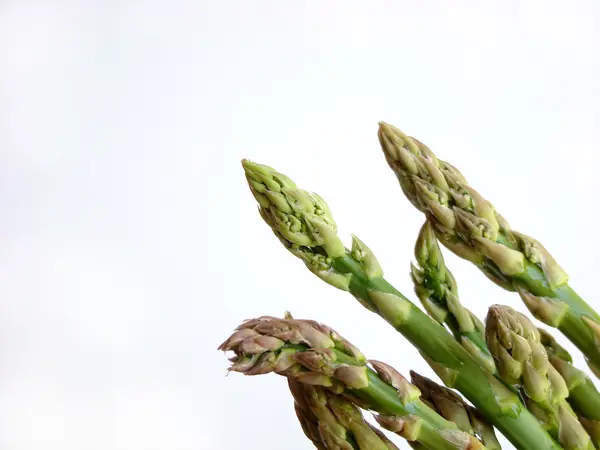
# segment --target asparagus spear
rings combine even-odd
[[[588,376],[582,371],[573,366],[571,355],[556,341],[552,335],[545,330],[537,328],[540,334],[542,344],[546,350],[551,364],[560,374],[564,379],[567,385],[569,392],[568,402],[577,414],[581,423],[587,430],[596,448],[600,448],[600,394]]]
[[[508,383],[522,387],[529,409],[566,450],[593,450],[594,446],[589,436],[566,401],[569,392],[565,381],[555,368],[550,364],[538,330],[526,316],[506,306],[495,305],[490,308],[486,322],[486,339],[489,349],[496,360],[499,375]]]
[[[313,443],[318,450],[400,450],[384,435],[365,421],[359,409],[341,395],[335,394],[320,386],[316,386],[300,383],[292,379],[288,379],[289,388],[293,396],[296,413],[305,434]]]
[[[296,414],[305,435],[313,444],[319,450],[327,450],[327,444],[321,434],[320,426],[323,426],[311,408],[307,400],[306,395],[305,385],[288,378],[288,385],[294,399],[294,406]],[[341,426],[336,428],[336,431],[341,428],[342,432],[337,433],[345,439],[348,431]],[[335,422],[335,415],[332,421]]]
[[[446,419],[456,423],[461,430],[477,436],[489,450],[500,450],[501,446],[496,437],[493,428],[486,420],[479,411],[464,402],[460,396],[453,391],[436,383],[430,379],[411,371],[411,381],[421,392],[421,400],[430,406]]]
[[[456,282],[452,274],[447,268],[432,227],[429,222],[425,222],[421,229],[415,245],[415,256],[419,266],[411,265],[411,273],[417,296],[429,314],[441,324],[445,323],[453,334],[455,338],[480,364],[484,368],[492,373],[496,371],[494,361],[485,342],[484,327],[480,320],[460,303]]]
[[[333,393],[342,394],[364,409],[378,411],[377,421],[383,426],[400,435],[408,441],[417,442],[430,450],[453,450],[486,449],[475,437],[458,429],[457,425],[446,420],[419,399],[420,392],[395,370],[383,363],[376,361],[368,362],[359,350],[328,327],[313,321],[263,316],[243,323],[235,331],[218,349],[235,352],[230,370],[252,375],[274,372],[292,379],[296,382],[330,389]]]
[[[532,314],[547,325],[557,328],[569,338],[585,355],[591,368],[596,374],[600,373],[600,316],[568,285],[568,276],[546,249],[535,239],[512,230],[504,218],[497,213],[493,206],[471,187],[459,171],[448,163],[438,159],[428,147],[394,127],[380,122],[379,139],[388,163],[397,176],[404,192],[413,205],[426,214],[441,242],[457,255],[470,261],[478,267],[492,280],[505,289],[518,292]]]
[[[421,353],[447,386],[458,389],[476,407],[519,449],[528,450],[559,448],[522,404],[517,396],[490,373],[482,369],[477,361],[439,324],[425,314],[383,278],[383,272],[373,252],[359,238],[353,237],[352,249],[348,250],[337,235],[336,226],[326,203],[319,196],[300,189],[286,176],[269,167],[243,160],[243,165],[250,188],[260,206],[259,210],[262,217],[282,243],[291,253],[303,260],[308,269],[326,282],[342,290],[348,291],[365,307],[381,316],[412,343]]]

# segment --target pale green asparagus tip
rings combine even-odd
[[[455,317],[459,332],[466,333],[475,331],[476,327],[472,314],[460,303],[456,282],[452,274],[445,264],[442,252],[437,240],[433,227],[430,222],[426,221],[419,233],[415,246],[415,257],[420,267],[413,267],[411,272],[417,295],[430,315],[442,324],[449,313]],[[493,368],[491,358],[487,355],[488,361],[487,365]]]
[[[333,258],[345,255],[345,249],[337,234],[337,226],[325,201],[317,195],[298,188],[294,182],[288,177],[267,166],[243,160],[242,163],[250,189],[259,205],[262,218],[272,229],[286,247],[294,252],[312,253],[318,248],[322,248],[329,257]]]
[[[443,256],[433,229],[430,222],[425,222],[420,231],[417,239],[415,245],[414,253],[417,261],[422,267],[426,267],[442,276],[440,278],[444,276],[446,271],[446,267],[444,263]]]
[[[416,139],[407,135],[400,130],[386,123],[380,122],[378,136],[386,159],[390,167],[395,173],[406,196],[416,208],[425,213],[434,226],[436,233],[445,245],[462,258],[468,259],[479,266],[489,278],[503,287],[511,289],[510,277],[522,273],[525,269],[525,260],[538,266],[543,271],[549,286],[559,286],[567,282],[568,276],[544,247],[534,239],[511,230],[507,222],[496,211],[492,204],[469,185],[463,175],[449,163],[438,159],[428,147]],[[488,259],[497,267],[493,269],[482,264]],[[510,241],[510,246],[504,245]]]
[[[508,383],[515,385],[522,385],[527,396],[537,403],[545,404],[549,402],[555,404],[565,399],[568,395],[568,391],[565,381],[549,362],[547,352],[542,344],[539,331],[526,316],[507,306],[495,305],[490,308],[486,321],[486,342],[491,353],[497,361],[498,374]]]
[[[457,288],[455,280],[453,276],[445,264],[444,258],[431,223],[427,220],[420,230],[415,245],[414,252],[418,267],[413,266],[411,271],[414,284],[419,298],[427,303],[424,299],[424,297],[434,296],[444,302],[449,295],[457,296]],[[442,305],[445,310],[448,309],[447,305]]]
[[[550,363],[546,350],[542,344],[540,332],[526,316],[506,306],[495,305],[490,308],[486,325],[486,338],[489,349],[497,361],[498,373],[508,383],[522,386],[528,408],[547,428],[550,433],[561,445],[566,450],[590,450],[595,449],[589,436],[566,400],[569,395],[568,385],[557,369]],[[572,367],[564,361],[565,365]]]
[[[387,162],[397,175],[402,188],[409,199],[417,208],[426,213],[431,208],[438,210],[441,216],[446,216],[449,221],[446,225],[452,228],[455,222],[452,211],[447,207],[449,187],[445,176],[438,168],[439,162],[431,150],[419,141],[407,135],[397,128],[384,122],[379,123],[378,137]],[[427,182],[421,186],[419,180]]]

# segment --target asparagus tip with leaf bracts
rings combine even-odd
[[[459,256],[472,262],[493,281],[505,289],[518,292],[526,305],[535,317],[552,327],[558,328],[585,354],[594,373],[600,373],[600,315],[573,291],[568,284],[568,276],[552,256],[537,240],[512,230],[507,221],[496,211],[494,207],[469,185],[464,177],[455,167],[439,159],[426,145],[388,124],[380,122],[378,136],[388,164],[395,173],[406,196],[416,208],[425,213],[428,219],[433,225],[437,236],[444,245]]]
[[[430,449],[441,450],[473,450],[486,448],[473,436],[460,430],[457,425],[443,418],[419,399],[420,391],[387,364],[376,361],[371,362],[372,369],[368,367],[366,359],[355,347],[327,326],[312,321],[264,316],[243,323],[218,349],[235,352],[230,369],[250,376],[274,372],[287,377],[293,381],[326,389],[335,394],[342,395],[360,407],[378,412],[377,421],[410,442],[417,442]]]
[[[492,355],[496,358],[498,373],[508,384],[520,386],[526,398],[529,408],[566,450],[593,450],[594,448],[589,436],[566,401],[569,391],[564,379],[550,363],[538,330],[525,315],[507,306],[495,305],[490,308],[486,321],[486,340]]]
[[[288,377],[288,384],[294,399],[296,413],[305,434],[319,450],[399,450],[396,446],[381,432],[365,421],[359,409],[342,396],[331,392],[322,387],[300,383]]]
[[[600,448],[600,393],[594,385],[592,381],[584,372],[572,365],[572,358],[568,351],[558,343],[554,337],[546,330],[539,328],[540,335],[542,344],[546,350],[551,364],[558,371],[565,381],[569,392],[569,396],[567,400],[577,414],[581,423],[587,431],[596,448]]]
[[[460,303],[456,281],[446,265],[432,226],[427,220],[419,232],[415,247],[415,255],[418,266],[411,265],[411,274],[417,296],[429,314],[440,323],[446,324],[455,337],[463,346],[480,364],[486,370],[495,373],[495,366],[494,361],[487,348],[484,337],[484,326],[473,314]]]

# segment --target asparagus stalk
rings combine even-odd
[[[490,450],[500,450],[501,446],[497,439],[493,428],[481,414],[481,413],[471,406],[465,403],[461,397],[453,391],[436,383],[430,379],[411,371],[411,381],[421,392],[421,399],[433,409],[437,411],[441,416],[455,423],[461,430],[478,437],[481,442]]]
[[[477,361],[438,323],[425,314],[383,278],[383,272],[373,252],[359,238],[353,237],[352,250],[347,250],[337,234],[337,228],[326,203],[319,196],[297,188],[293,181],[269,167],[243,160],[243,165],[250,188],[260,206],[259,210],[262,217],[282,243],[291,253],[303,260],[308,269],[329,284],[352,294],[363,306],[379,315],[410,341],[417,348],[448,387],[456,388],[470,401],[520,450],[559,449],[556,444],[521,403],[518,396],[488,372],[482,369]]]
[[[457,425],[446,420],[419,399],[420,391],[388,365],[377,361],[367,361],[359,350],[328,327],[313,321],[286,319],[265,316],[242,323],[235,331],[218,349],[235,352],[230,370],[252,375],[274,372],[300,383],[329,389],[336,394],[345,396],[364,409],[378,412],[377,420],[383,426],[411,442],[417,442],[430,450],[453,450],[486,449],[475,437],[458,429]],[[346,418],[346,429],[349,422]]]
[[[316,386],[300,383],[292,379],[288,379],[289,388],[293,396],[296,413],[305,434],[318,450],[400,450],[385,435],[365,421],[359,409],[341,395],[335,394],[320,386]]]
[[[426,214],[441,242],[457,255],[470,261],[483,271],[490,279],[505,289],[518,292],[532,314],[547,325],[557,328],[563,333],[584,353],[591,368],[596,374],[600,373],[600,316],[568,285],[568,276],[546,249],[535,239],[512,230],[504,218],[497,213],[493,206],[471,187],[460,172],[450,164],[438,159],[428,147],[394,127],[380,122],[379,139],[388,163],[397,176],[404,193],[415,207]]]
[[[594,446],[590,438],[566,400],[569,393],[565,380],[549,362],[546,351],[541,342],[540,333],[526,316],[506,306],[495,305],[490,308],[486,322],[486,340],[492,355],[496,358],[499,375],[508,383],[522,387],[529,409],[566,450],[593,450]]]
[[[452,274],[446,266],[432,226],[429,222],[425,222],[421,229],[415,245],[415,256],[419,266],[411,265],[411,274],[417,296],[430,316],[442,324],[446,324],[456,339],[480,364],[483,368],[493,373],[496,371],[495,364],[485,342],[484,331],[484,326],[477,317],[460,303],[456,281]]]
[[[600,448],[600,394],[591,379],[582,371],[572,365],[572,359],[570,354],[556,341],[552,335],[545,330],[538,328],[540,335],[542,344],[546,350],[551,364],[560,374],[564,379],[567,385],[569,392],[568,402],[577,414],[581,423],[586,429],[596,448]]]

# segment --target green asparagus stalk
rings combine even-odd
[[[500,450],[501,446],[497,439],[493,428],[482,415],[481,413],[471,406],[465,403],[461,397],[453,391],[436,383],[430,379],[411,371],[411,381],[421,392],[421,399],[444,418],[455,423],[461,430],[478,437],[481,442],[490,450]]]
[[[298,382],[292,379],[288,379],[289,388],[293,396],[296,413],[305,434],[313,443],[318,450],[400,450],[385,435],[365,421],[359,409],[341,395],[335,394],[320,386],[314,386]]]
[[[415,245],[415,256],[419,266],[411,265],[411,274],[417,296],[430,316],[442,324],[446,324],[456,339],[480,364],[484,368],[492,373],[496,371],[495,364],[485,342],[483,323],[471,312],[460,303],[456,281],[452,274],[446,266],[432,226],[426,221],[421,229]]]
[[[547,330],[539,329],[542,344],[546,350],[551,364],[560,374],[564,379],[567,385],[569,392],[569,396],[567,400],[577,414],[581,423],[585,428],[590,436],[596,448],[600,448],[600,394],[591,379],[582,371],[572,365],[572,358],[568,351],[561,346]]]
[[[600,373],[600,316],[568,285],[568,276],[546,249],[535,239],[512,230],[504,218],[497,213],[493,206],[471,187],[460,172],[450,164],[438,159],[428,147],[394,127],[380,122],[379,139],[388,163],[397,176],[404,193],[415,207],[426,214],[441,242],[457,255],[472,262],[493,281],[505,289],[518,292],[528,308],[535,317],[548,325],[559,329],[584,353],[591,368],[596,374]]]
[[[410,341],[421,353],[447,386],[458,390],[496,426],[519,450],[558,449],[556,444],[521,403],[518,396],[488,372],[480,367],[479,362],[457,342],[446,329],[425,314],[383,278],[383,272],[374,254],[362,241],[354,236],[351,250],[347,249],[337,235],[337,228],[326,203],[319,196],[297,188],[293,181],[269,167],[243,160],[243,165],[250,188],[260,206],[259,210],[262,217],[285,247],[304,262],[308,269],[330,285],[351,293],[363,306],[379,315]]]
[[[495,305],[490,308],[486,322],[486,340],[489,348],[497,363],[498,373],[507,383],[521,387],[526,399],[529,409],[566,450],[593,450],[594,446],[590,438],[566,400],[569,394],[566,382],[556,369],[550,364],[538,330],[526,316],[506,306]]]
[[[376,361],[367,361],[359,350],[327,326],[311,321],[264,316],[242,323],[235,331],[218,349],[235,352],[230,370],[252,375],[274,372],[300,383],[326,388],[339,395],[343,395],[361,408],[378,412],[377,422],[411,442],[417,442],[430,450],[461,450],[486,448],[474,437],[458,429],[457,425],[446,420],[419,399],[420,392],[396,371],[386,364]]]

